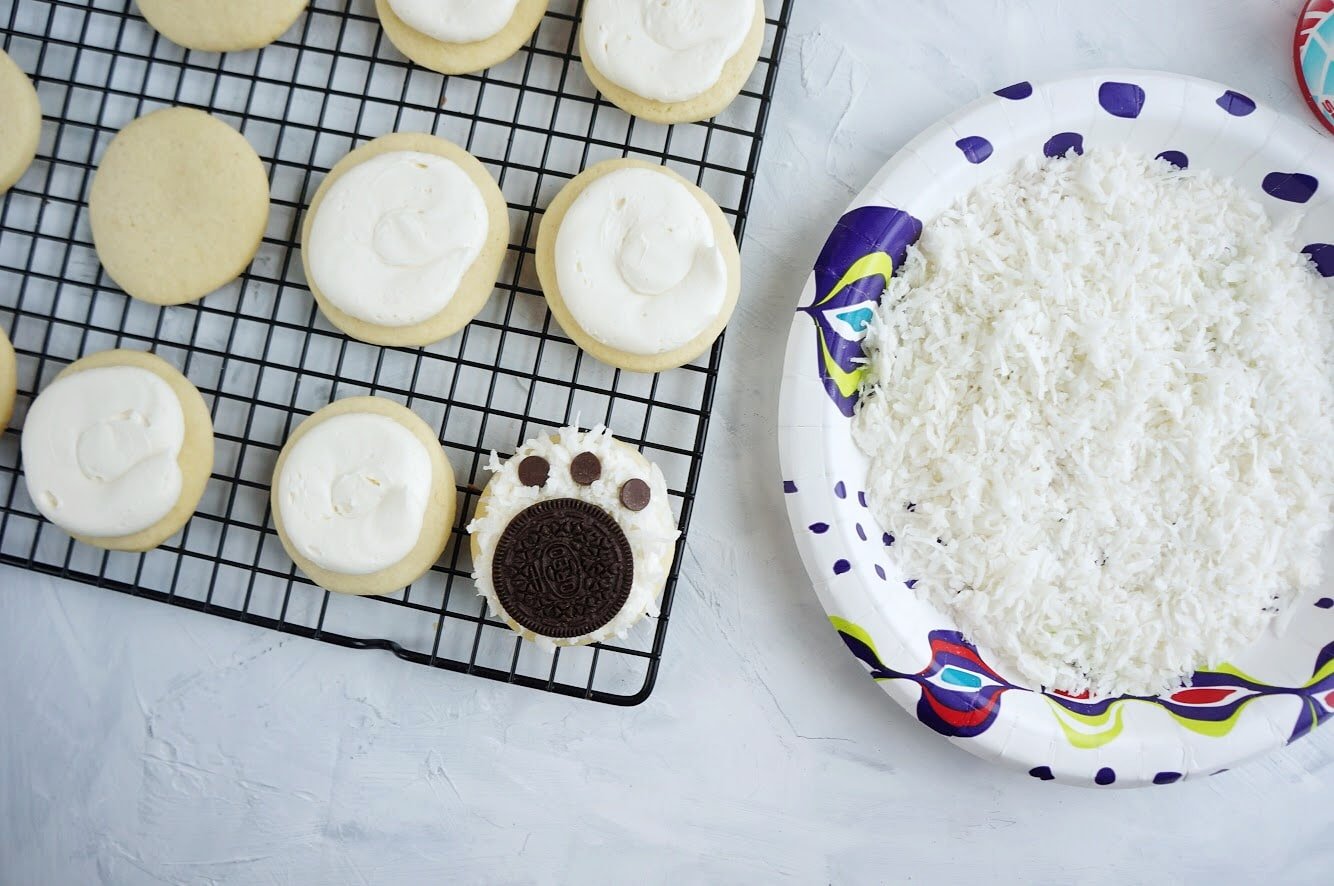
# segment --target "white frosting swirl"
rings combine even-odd
[[[41,514],[71,534],[95,538],[123,537],[148,529],[166,517],[181,497],[183,477],[177,460],[185,440],[185,420],[180,400],[167,382],[149,370],[130,366],[108,366],[70,374],[53,382],[34,400],[25,420],[21,446],[28,492]]]
[[[349,413],[329,418],[311,427],[288,451],[281,475],[276,479],[280,512],[284,530],[293,547],[304,557],[323,569],[345,575],[370,575],[403,561],[418,544],[432,488],[432,457],[421,441],[407,428],[388,416],[365,413]]]
[[[755,21],[756,0],[587,0],[583,15],[583,45],[596,69],[610,81],[642,97],[663,102],[682,102],[698,97],[718,83],[726,63],[740,51]]]
[[[490,221],[483,193],[462,168],[445,157],[422,152],[402,151],[376,155],[341,174],[325,195],[314,218],[307,250],[313,283],[327,299],[344,312],[363,321],[389,327],[411,326],[428,320],[445,309],[486,242]]]
[[[562,300],[581,328],[602,344],[635,355],[657,355],[682,347],[707,330],[725,308],[729,283],[728,269],[708,213],[686,185],[660,170],[637,168],[616,170],[592,181],[569,208],[558,231],[555,248],[556,273]]]
[[[469,43],[487,39],[501,32],[512,19],[519,0],[387,0],[396,15],[416,31],[446,43]]]
[[[504,618],[492,576],[494,552],[507,527],[520,513],[538,502],[555,499],[575,499],[593,504],[612,516],[625,534],[633,554],[634,572],[630,595],[622,608],[607,625],[583,637],[553,639],[536,636],[536,642],[544,648],[586,644],[624,636],[642,617],[658,615],[657,599],[664,587],[674,559],[678,531],[661,469],[642,458],[638,453],[616,440],[605,427],[586,432],[566,427],[553,438],[544,434],[528,442],[504,465],[494,452],[486,469],[494,474],[487,486],[487,507],[485,515],[467,526],[479,553],[474,562],[474,576],[479,594],[487,600],[492,612]],[[542,488],[528,487],[519,479],[518,466],[528,456],[540,456],[550,465],[548,480]],[[597,456],[601,465],[601,477],[589,486],[580,485],[571,477],[571,463],[576,456],[588,452]],[[631,478],[646,481],[652,493],[649,506],[638,512],[627,509],[620,500],[621,489]]]

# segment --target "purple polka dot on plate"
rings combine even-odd
[[[1302,251],[1311,259],[1319,273],[1324,277],[1334,277],[1334,244],[1317,243],[1306,246]]]
[[[910,589],[914,589],[918,581],[915,579],[905,582],[906,587]]]
[[[1156,785],[1163,785],[1172,784],[1178,781],[1183,777],[1182,773],[1170,771],[1163,771],[1155,774],[1152,782]]]
[[[794,494],[798,492],[798,489],[794,481],[785,480],[783,484],[783,489],[785,494]]]
[[[1046,157],[1053,158],[1059,158],[1067,156],[1072,151],[1077,155],[1084,155],[1084,140],[1082,135],[1071,132],[1064,132],[1054,136],[1045,143],[1043,150]]]
[[[1263,179],[1262,188],[1267,194],[1277,199],[1294,203],[1306,203],[1312,198],[1318,189],[1319,183],[1315,177],[1302,173],[1294,173],[1272,172]]]
[[[1046,781],[1054,780],[1054,776],[1049,766],[1039,766],[1029,770],[1030,776]]]
[[[1144,89],[1135,84],[1111,81],[1100,85],[1098,100],[1103,109],[1113,116],[1128,119],[1138,118],[1143,108],[1146,98]]]
[[[836,483],[834,489],[834,493],[838,499],[846,499],[847,493],[845,484],[842,480]]]
[[[988,140],[980,136],[968,136],[957,141],[956,145],[971,164],[981,164],[990,158],[994,152],[994,147]]]
[[[1217,99],[1216,104],[1228,113],[1237,117],[1246,117],[1256,110],[1256,103],[1248,97],[1232,90],[1228,90],[1221,97]]]
[[[848,573],[851,569],[851,565],[849,561],[845,559],[840,559],[834,563],[833,570],[836,575],[842,575]]]
[[[887,532],[883,534],[882,539],[883,544],[887,547],[892,546],[895,542],[895,537]]]
[[[867,541],[867,535],[864,529],[861,524],[856,524],[855,528],[859,538],[863,541]]]
[[[995,95],[1006,99],[1018,101],[1026,99],[1032,96],[1034,90],[1030,82],[1022,81],[995,91]]]
[[[1334,609],[1334,598],[1324,597],[1316,601],[1315,606],[1322,609]]]
[[[863,490],[862,492],[858,492],[857,497],[859,504],[864,508],[868,507],[868,503],[867,501],[866,494]]]
[[[1113,769],[1109,767],[1102,767],[1095,775],[1094,780],[1096,784],[1103,786],[1112,785],[1116,779],[1116,775]]]
[[[808,527],[811,532],[815,534],[824,534],[828,532],[829,528],[829,524],[821,522],[817,522],[812,524]]]
[[[1189,169],[1189,160],[1186,154],[1180,151],[1172,150],[1161,152],[1157,155],[1157,159],[1163,160],[1181,169]]]
[[[874,568],[876,575],[882,580],[886,580],[887,576],[885,571],[883,567],[877,564]]]

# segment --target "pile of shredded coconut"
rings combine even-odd
[[[1195,668],[1217,665],[1253,641],[1297,594],[1320,581],[1320,547],[1331,524],[1334,460],[1331,287],[1256,202],[1228,180],[1176,168],[1133,152],[1092,150],[1082,157],[1030,162],[971,193],[930,225],[885,294],[866,343],[872,372],[853,425],[856,442],[873,459],[867,483],[871,504],[916,590],[953,615],[961,629],[1031,684],[1072,692],[1150,694],[1179,685]]]

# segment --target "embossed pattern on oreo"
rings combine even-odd
[[[563,498],[539,502],[519,513],[503,532],[494,555],[492,579],[499,602],[514,622],[538,635],[556,639],[578,637],[594,632],[611,622],[628,600],[634,577],[634,555],[623,530],[612,516],[595,505],[575,499]]]

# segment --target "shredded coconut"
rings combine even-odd
[[[1321,579],[1320,549],[1331,523],[1334,459],[1331,287],[1292,244],[1292,226],[1275,227],[1257,202],[1228,180],[1127,152],[1090,150],[1086,156],[1031,162],[979,188],[927,226],[901,273],[889,284],[866,342],[872,372],[852,428],[858,445],[871,457],[869,500],[917,592],[952,614],[962,630],[1030,684],[1072,692],[1152,694],[1180,685],[1197,668],[1217,665],[1258,638],[1277,613]]]

